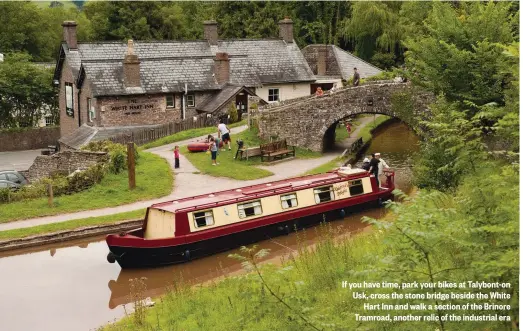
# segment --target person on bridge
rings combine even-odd
[[[379,188],[379,180],[378,176],[379,166],[380,160],[377,158],[376,157],[374,153],[373,152],[370,162],[370,168],[368,171],[368,173],[373,174],[376,179],[376,181]]]
[[[316,93],[316,97],[317,96],[319,97],[324,95],[324,93],[321,87],[317,87]]]
[[[353,86],[359,86],[360,80],[360,75],[357,68],[355,66],[354,70],[353,81]]]

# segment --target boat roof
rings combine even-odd
[[[151,208],[172,212],[191,211],[213,208],[219,205],[251,200],[274,194],[283,194],[313,187],[325,185],[343,180],[361,178],[369,176],[365,170],[356,168],[352,169],[348,168],[342,168],[327,173],[297,177],[249,186],[190,197],[168,201],[152,205]]]

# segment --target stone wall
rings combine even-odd
[[[35,181],[42,178],[48,177],[54,173],[61,172],[70,174],[71,173],[78,169],[84,169],[101,162],[107,162],[109,158],[108,153],[100,152],[74,151],[64,151],[50,156],[38,156],[26,173],[28,181]]]
[[[11,151],[30,150],[43,148],[47,148],[48,145],[56,145],[60,135],[60,127],[43,127],[41,128],[30,128],[19,131],[0,131],[0,152]]]
[[[154,95],[132,96],[106,97],[99,97],[97,101],[97,116],[99,113],[99,121],[98,125],[106,127],[140,125],[155,125],[176,122],[182,119],[181,94],[175,94],[175,107],[166,108],[166,94],[156,94]],[[195,93],[196,106],[209,95],[208,93]],[[197,114],[195,107],[186,107],[186,118],[189,118]]]
[[[434,95],[430,93],[416,89],[409,84],[401,83],[382,83],[341,89],[327,94],[322,97],[311,97],[296,103],[263,111],[260,114],[259,125],[260,135],[266,139],[272,138],[286,139],[289,144],[307,148],[314,151],[323,151],[326,133],[335,123],[347,117],[361,113],[382,114],[401,119],[401,115],[393,112],[392,101],[393,95],[397,93],[407,93],[412,96],[412,101],[414,112],[419,113],[428,113],[428,105],[434,101]]]

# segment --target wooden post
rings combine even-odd
[[[48,205],[49,207],[53,207],[53,190],[52,183],[48,183]]]
[[[136,187],[135,176],[135,168],[134,147],[134,142],[129,142],[127,145],[127,155],[128,167],[128,171],[129,189],[131,190],[135,188]]]

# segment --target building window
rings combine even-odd
[[[71,117],[74,117],[74,111],[73,92],[73,84],[71,83],[65,83],[66,110],[66,114]]]
[[[213,211],[211,210],[207,210],[205,211],[197,212],[193,213],[195,227],[198,228],[206,226],[213,225],[214,224]]]
[[[250,202],[251,203],[238,204],[238,213],[240,218],[244,218],[262,214],[262,210],[261,203],[258,199],[258,201]]]
[[[45,124],[46,126],[50,126],[54,125],[52,116],[51,115],[47,115],[46,117],[45,115]]]
[[[95,109],[93,105],[92,104],[92,100],[91,98],[87,98],[87,107],[89,119],[89,122],[91,122],[96,118]]]
[[[279,93],[279,89],[277,88],[273,88],[275,89],[269,89],[268,92],[268,101],[271,102],[279,101],[280,99]]]
[[[334,200],[334,195],[333,186],[325,186],[327,187],[323,187],[314,189],[315,201],[317,203],[321,203],[330,201]]]
[[[169,108],[174,108],[175,106],[175,99],[174,95],[166,95],[166,107]]]
[[[190,93],[186,95],[187,105],[189,107],[195,107],[195,95],[194,93]]]
[[[297,201],[297,197],[296,193],[291,193],[293,194],[284,195],[280,196],[282,209],[286,209],[290,208],[295,207],[298,205]]]
[[[349,188],[350,194],[351,196],[363,194],[364,192],[362,181],[363,180],[354,180],[349,182]]]

